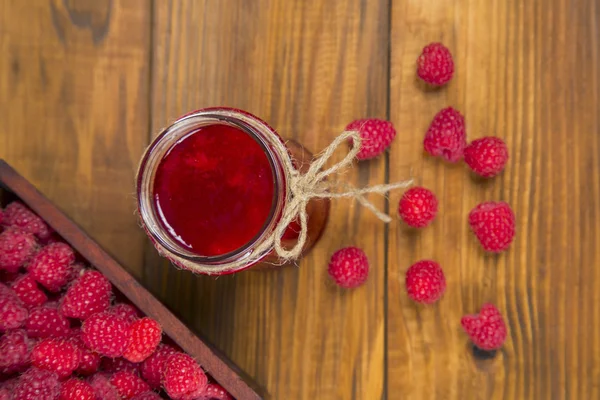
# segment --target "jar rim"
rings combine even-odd
[[[274,151],[272,144],[274,140],[283,141],[274,129],[257,117],[244,111],[223,107],[202,109],[186,114],[161,131],[146,150],[139,165],[137,176],[137,206],[143,227],[157,249],[178,266],[188,269],[197,269],[204,273],[224,274],[236,272],[251,266],[258,260],[267,255],[269,251],[259,255],[253,254],[253,250],[267,238],[276,227],[288,196],[289,172],[283,166],[281,155]],[[274,190],[272,206],[268,217],[263,226],[253,239],[234,251],[216,256],[202,256],[185,249],[175,241],[160,222],[153,198],[153,187],[156,171],[165,154],[183,138],[202,127],[217,124],[228,125],[238,128],[251,136],[265,152],[273,174]],[[239,266],[246,258],[252,260],[247,265]]]

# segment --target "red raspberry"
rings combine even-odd
[[[163,399],[156,393],[151,391],[149,391],[136,395],[138,396],[133,397],[132,400],[159,400]]]
[[[501,348],[507,337],[507,329],[501,313],[494,305],[487,303],[480,310],[479,314],[462,316],[461,325],[474,344],[479,348],[483,350],[489,351]]]
[[[20,329],[9,332],[0,337],[0,373],[9,374],[22,371],[30,364],[30,355],[33,343],[29,338],[24,330]]]
[[[502,139],[495,137],[484,137],[473,141],[465,148],[464,153],[465,162],[478,175],[488,178],[497,175],[502,172],[509,158],[508,149],[505,143]]]
[[[71,335],[70,324],[69,320],[59,312],[57,308],[51,305],[45,305],[31,310],[29,317],[25,323],[25,327],[29,336],[33,338],[62,337],[66,337]]]
[[[328,268],[328,273],[337,285],[344,288],[354,288],[363,284],[368,279],[369,265],[367,257],[363,251],[356,247],[347,247],[336,251],[332,256]]]
[[[118,393],[122,398],[126,399],[130,399],[135,396],[142,393],[146,392],[150,390],[148,384],[135,374],[128,371],[121,371],[112,375],[110,379],[110,383],[116,388]]]
[[[424,81],[429,84],[436,86],[440,86],[445,84],[451,80],[454,72],[454,64],[452,55],[447,47],[440,43],[431,43],[423,48],[421,55],[417,58],[417,75]]]
[[[361,119],[353,121],[346,127],[345,131],[357,131],[360,133],[361,141],[361,149],[357,155],[357,159],[362,160],[374,158],[382,154],[390,145],[396,135],[396,131],[391,122],[379,119]]]
[[[91,375],[98,371],[100,365],[101,359],[100,355],[92,351],[86,347],[81,338],[81,333],[79,329],[73,331],[73,334],[70,338],[71,342],[77,346],[80,351],[81,356],[81,360],[78,368],[76,372],[82,375],[87,376]]]
[[[119,303],[110,308],[110,312],[119,316],[126,320],[128,322],[132,323],[138,319],[142,316],[141,312],[134,306],[130,304],[123,303]]]
[[[13,202],[7,206],[4,211],[4,218],[2,223],[7,226],[19,228],[36,236],[41,239],[45,239],[49,237],[51,233],[51,231],[44,221],[32,211],[24,205],[18,202]]]
[[[81,354],[78,347],[68,339],[58,338],[47,338],[36,344],[31,353],[31,361],[34,366],[38,368],[48,370],[56,373],[61,378],[65,378],[71,375],[79,366],[81,358]]]
[[[87,347],[100,354],[109,357],[120,357],[127,347],[129,338],[127,334],[128,323],[123,319],[106,311],[93,315],[84,321],[81,328],[82,338]]]
[[[515,234],[515,216],[509,205],[504,202],[484,202],[475,207],[469,214],[469,223],[472,230],[485,250],[498,253],[507,249],[513,241]]]
[[[433,156],[438,156],[452,163],[459,161],[463,158],[464,152],[466,145],[466,134],[464,118],[461,113],[451,107],[448,107],[438,112],[432,121],[424,139],[424,148],[426,152]]]
[[[2,290],[0,290],[0,332],[18,328],[24,324],[28,317],[28,311],[13,291],[2,285]]]
[[[196,400],[234,400],[232,396],[221,386],[215,383],[209,383],[205,389]]]
[[[60,382],[56,373],[49,371],[36,368],[31,368],[21,375],[15,388],[14,389],[13,396],[14,400],[57,400],[60,393]]]
[[[75,259],[74,252],[67,244],[61,243],[53,243],[45,247],[39,252],[35,256],[27,267],[32,277],[38,282],[51,291],[56,292],[60,291],[63,286],[67,284],[72,277],[72,265]]]
[[[0,234],[0,268],[9,272],[17,272],[35,253],[37,244],[34,236],[31,234],[22,230],[16,229],[8,229]]]
[[[208,381],[204,372],[191,356],[181,353],[176,353],[168,358],[165,367],[163,378],[163,385],[166,392],[172,399],[190,399],[207,385]]]
[[[408,295],[412,300],[419,303],[428,304],[434,303],[440,299],[444,293],[446,288],[446,283],[443,271],[437,262],[429,260],[421,260],[411,266],[406,273],[405,282]]]
[[[412,227],[421,228],[430,224],[437,214],[438,208],[438,201],[432,191],[422,187],[415,187],[406,191],[399,202],[399,215],[406,224]]]
[[[3,222],[4,218],[4,210],[3,212],[2,208],[0,208],[0,226]]]
[[[162,376],[164,373],[166,362],[171,355],[177,353],[176,349],[168,345],[160,344],[154,353],[141,363],[141,375],[153,389],[159,388],[161,385]]]
[[[109,308],[112,293],[110,281],[99,272],[93,270],[89,270],[72,283],[68,289],[61,302],[59,308],[64,315],[71,318],[85,319],[94,314],[105,310]]]
[[[86,382],[76,378],[72,378],[62,383],[60,395],[59,400],[96,400],[96,395],[94,390],[90,384]]]
[[[123,355],[124,358],[132,362],[142,362],[154,352],[161,340],[162,336],[162,329],[159,323],[152,319],[147,317],[146,317],[132,323],[128,328],[129,340],[129,344]]]
[[[140,368],[141,364],[131,362],[121,357],[117,358],[106,358],[102,358],[101,367],[102,370],[109,373],[114,373],[124,371],[130,372],[140,376]]]
[[[93,389],[96,394],[96,398],[99,400],[120,400],[120,397],[115,387],[111,384],[107,375],[99,373],[97,373],[88,379],[88,382]]]
[[[29,274],[25,274],[12,283],[11,287],[22,302],[28,307],[35,307],[40,306],[45,303],[48,299],[46,295],[38,286],[34,279]]]

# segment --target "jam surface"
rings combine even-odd
[[[268,219],[274,200],[274,179],[272,169],[264,149],[247,133],[237,128],[226,125],[210,125],[199,129],[184,137],[168,151],[158,166],[155,177],[153,191],[154,206],[163,227],[176,242],[185,249],[201,256],[218,256],[237,250],[250,242],[260,233]]]

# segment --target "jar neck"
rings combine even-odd
[[[287,198],[289,176],[279,153],[273,150],[273,142],[282,140],[271,127],[257,117],[239,110],[226,108],[212,108],[195,111],[182,117],[166,128],[155,138],[144,154],[139,167],[137,177],[137,188],[138,210],[145,229],[159,251],[180,267],[208,274],[220,274],[236,272],[251,265],[244,265],[243,260],[247,258],[255,261],[267,255],[271,251],[266,251],[262,254],[254,254],[254,249],[270,236],[277,225]],[[264,150],[272,169],[274,186],[274,198],[268,218],[259,233],[248,243],[233,252],[216,256],[204,256],[191,252],[180,245],[174,240],[161,223],[154,201],[154,182],[159,165],[167,153],[176,145],[190,134],[204,127],[212,125],[224,125],[234,127],[243,131],[253,138]]]

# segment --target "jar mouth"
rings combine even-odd
[[[287,197],[288,172],[282,166],[281,156],[273,150],[273,142],[281,139],[271,127],[257,117],[239,110],[224,108],[210,108],[196,111],[182,117],[166,128],[155,138],[142,157],[137,176],[137,190],[138,210],[146,231],[154,243],[167,251],[166,258],[175,258],[175,264],[182,260],[202,266],[203,270],[209,270],[215,273],[226,271],[234,272],[252,265],[250,262],[245,266],[231,271],[231,264],[239,265],[245,258],[251,258],[253,263],[269,253],[254,255],[254,248],[271,235],[278,222]],[[247,243],[235,250],[220,255],[204,256],[190,251],[179,244],[166,230],[161,220],[153,198],[154,194],[154,183],[158,166],[168,152],[181,141],[198,129],[213,125],[224,125],[237,128],[251,136],[263,150],[271,168],[274,187],[272,203],[268,216],[259,232]]]

